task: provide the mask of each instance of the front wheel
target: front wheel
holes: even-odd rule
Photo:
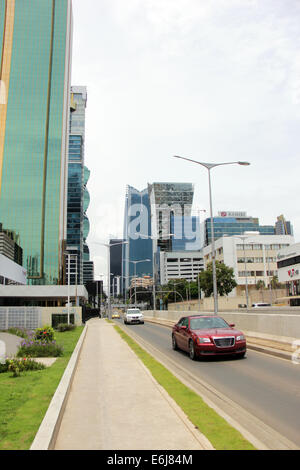
[[[235,356],[239,359],[241,359],[245,358],[246,352],[242,352],[244,353],[240,353]]]
[[[190,339],[189,346],[189,356],[191,360],[195,360],[196,359],[196,355],[194,346],[194,342],[191,340]]]
[[[173,350],[177,350],[178,348],[176,340],[174,335],[172,335],[172,346]]]

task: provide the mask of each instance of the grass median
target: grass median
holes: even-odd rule
[[[116,330],[141,360],[151,373],[156,380],[168,393],[180,407],[193,424],[202,434],[206,436],[216,450],[255,450],[255,447],[248,441],[234,428],[230,425],[210,407],[206,404],[200,396],[181,382],[167,369],[142,348],[129,336],[119,327],[115,326]]]
[[[64,349],[64,353],[63,357],[59,357],[54,364],[50,367],[40,371],[28,371],[24,373],[19,377],[12,377],[9,372],[0,374],[0,450],[28,450],[32,443],[46,412],[71,356],[84,327],[78,327],[72,331],[55,333],[55,338],[58,344],[62,344]]]

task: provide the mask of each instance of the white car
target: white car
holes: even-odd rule
[[[130,324],[139,323],[144,324],[144,317],[140,310],[136,308],[132,308],[127,310],[124,316],[124,323],[126,324]]]

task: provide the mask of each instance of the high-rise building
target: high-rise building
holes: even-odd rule
[[[23,265],[27,271],[27,276],[29,284],[58,284],[63,282],[63,254],[66,236],[66,215],[68,135],[72,30],[72,0],[0,0],[0,51],[1,59],[0,82],[1,87],[0,120],[0,219],[4,226],[8,227],[18,235],[23,251]]]
[[[246,231],[258,232],[262,235],[275,235],[275,230],[273,225],[259,225],[259,219],[247,216],[246,212],[228,212],[224,211],[219,213],[219,217],[213,217],[214,236],[215,240],[223,236],[241,235]],[[212,241],[211,219],[207,218],[203,223],[202,228],[204,231],[204,246],[208,246]]]
[[[83,268],[84,258],[83,254],[84,236],[84,221],[89,203],[89,194],[86,188],[87,181],[89,176],[89,170],[84,166],[85,128],[85,113],[87,102],[87,91],[86,87],[73,86],[71,89],[69,141],[68,180],[68,187],[67,228],[67,250],[72,256],[72,265],[70,262],[70,284],[83,284]],[[68,271],[68,265],[65,270]]]
[[[116,297],[121,293],[122,265],[122,245],[123,239],[110,239],[109,244],[111,245],[110,248],[110,285],[111,293],[112,297]]]
[[[22,266],[23,262],[23,252],[22,248],[18,245],[18,238],[13,231],[8,230],[3,228],[0,222],[0,253],[21,266]]]
[[[90,223],[88,218],[86,212],[89,206],[90,198],[89,193],[87,190],[87,185],[90,175],[90,171],[85,165],[83,175],[83,185],[84,189],[83,196],[83,252],[83,284],[86,285],[86,283],[94,279],[94,262],[90,258],[90,252],[89,248],[87,244],[87,238],[89,234],[90,228]]]
[[[171,251],[172,247],[171,226],[171,217],[179,217],[190,216],[193,201],[194,191],[194,185],[190,183],[163,183],[158,183],[148,184],[148,188],[151,210],[151,214],[152,234],[157,241],[156,243],[161,251]]]
[[[172,251],[172,244],[174,240],[173,231],[175,227],[172,221],[179,221],[179,226],[184,218],[190,218],[194,193],[194,185],[190,183],[175,183],[157,182],[152,184],[148,184],[148,189],[151,211],[151,223],[153,242],[153,259],[154,283],[161,282],[161,268],[160,263],[161,259],[161,252],[167,252]],[[177,235],[175,240],[178,241]],[[178,224],[176,222],[176,230]]]
[[[293,235],[293,227],[290,221],[286,221],[284,216],[282,215],[281,215],[277,217],[277,221],[275,223],[275,234],[278,235]]]
[[[195,216],[173,217],[172,215],[171,221],[172,247],[172,251],[197,251],[201,249],[203,245],[203,241],[201,235],[199,220],[199,217]]]
[[[146,275],[152,276],[152,250],[151,229],[151,217],[149,197],[147,188],[141,191],[127,185],[125,204],[124,223],[124,235],[123,240],[128,243],[122,245],[122,278],[124,288],[128,289],[131,281],[132,277],[142,277]]]

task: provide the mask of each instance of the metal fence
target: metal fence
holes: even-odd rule
[[[24,328],[32,330],[42,326],[42,309],[39,307],[0,307],[0,330],[7,330],[10,328],[15,327]]]

